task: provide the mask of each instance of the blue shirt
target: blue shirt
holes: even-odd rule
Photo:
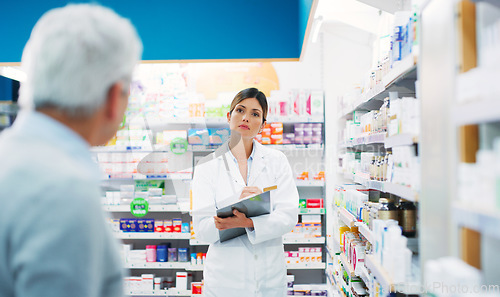
[[[255,145],[253,145],[252,151],[247,161],[247,178],[245,182],[247,186],[250,175],[250,171],[252,163],[254,158],[255,150]],[[236,165],[238,169],[239,167],[236,157],[232,154],[232,153],[230,149],[228,148],[229,153]],[[229,146],[229,141],[227,145]]]
[[[0,220],[0,289],[1,297],[31,297],[40,296],[63,297],[116,297],[123,296],[123,272],[117,244],[111,233],[100,203],[99,169],[92,160],[87,142],[75,132],[59,122],[41,113],[22,111],[13,126],[0,134],[0,204],[3,210]]]

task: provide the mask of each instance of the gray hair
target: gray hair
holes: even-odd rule
[[[22,69],[27,73],[27,80],[21,84],[20,97],[20,103],[23,108],[39,108],[47,106],[54,107],[71,115],[92,115],[105,101],[110,87],[117,82],[121,82],[128,89],[134,68],[142,54],[142,44],[135,29],[129,20],[118,15],[111,9],[92,4],[72,4],[61,8],[52,9],[44,14],[36,24],[24,49],[22,59]]]

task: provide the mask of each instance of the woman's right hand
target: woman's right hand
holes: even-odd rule
[[[240,195],[240,200],[247,197],[257,195],[263,193],[261,189],[257,187],[244,187]]]

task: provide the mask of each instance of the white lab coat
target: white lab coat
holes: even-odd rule
[[[214,222],[215,209],[215,201],[219,202],[241,190],[246,186],[237,165],[229,155],[227,143],[214,153],[209,155],[198,164],[195,169],[192,187],[193,203],[193,221],[195,234],[198,239],[210,243],[204,268],[204,296],[209,297],[258,297],[277,297],[286,296],[286,267],[282,236],[291,231],[297,222],[298,210],[298,193],[287,158],[282,152],[268,148],[254,141],[255,152],[247,186],[256,186],[261,189],[276,185],[278,189],[271,191],[271,214],[252,218],[254,226],[253,230],[247,229],[247,234],[222,243],[219,240],[219,234]],[[214,209],[212,214],[196,214],[196,209],[207,209]],[[229,173],[222,156],[224,153],[229,167]]]

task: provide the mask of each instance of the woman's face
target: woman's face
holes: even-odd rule
[[[259,102],[256,98],[247,98],[238,103],[235,107],[231,114],[228,112],[227,116],[231,131],[236,132],[244,138],[252,138],[256,136],[264,125],[263,120],[263,111],[261,106]]]

